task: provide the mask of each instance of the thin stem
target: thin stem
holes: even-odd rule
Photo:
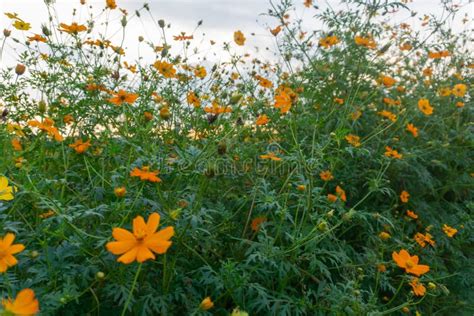
[[[141,271],[142,263],[140,263],[136,272],[132,285],[129,295],[122,311],[121,316],[124,316],[126,313],[129,304],[133,295],[133,292],[135,288],[140,272]]]

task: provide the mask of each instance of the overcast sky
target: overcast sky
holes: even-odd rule
[[[243,48],[232,46],[233,50],[239,53],[248,52],[271,59],[274,48],[274,40],[268,31],[268,27],[274,27],[276,22],[260,14],[267,12],[269,5],[269,0],[148,0],[152,14],[155,19],[162,19],[172,24],[171,29],[167,30],[168,39],[182,32],[192,33],[199,20],[203,20],[203,25],[194,33],[195,39],[192,44],[200,47],[202,55],[213,61],[228,60],[230,54],[222,52],[223,43],[232,41],[234,31],[239,29],[246,34],[248,41]],[[26,33],[31,36],[31,32],[40,33],[40,24],[47,20],[48,14],[43,0],[0,0],[0,31],[5,28],[12,29],[11,22],[3,13],[8,12],[16,12],[24,20],[32,24],[32,30]],[[152,58],[151,54],[147,55],[145,47],[138,52],[137,43],[138,35],[142,35],[148,40],[160,45],[161,36],[151,17],[143,14],[141,23],[139,20],[131,21],[127,30],[127,38],[125,42],[128,57],[132,62],[139,54],[145,58]],[[86,0],[87,6],[81,6],[78,0],[56,0],[55,6],[60,22],[84,21],[91,12],[88,6],[92,4],[94,16],[98,16],[104,7],[105,0]],[[406,11],[397,15],[397,20],[412,24],[416,29],[420,24],[419,18],[426,14],[442,15],[440,0],[415,0],[408,6],[419,13],[417,17],[411,17]],[[294,0],[297,5],[296,15],[305,18],[306,25],[310,30],[318,27],[311,18],[318,10],[305,8],[302,4],[305,0]],[[131,13],[142,6],[145,1],[139,0],[116,0],[118,6],[127,10]],[[113,39],[120,40],[120,12],[115,10],[110,13],[110,18],[115,20],[114,27],[110,27],[108,34],[112,35],[118,33]],[[11,46],[7,43],[3,53],[2,66],[14,64],[17,54]],[[454,2],[463,4],[463,13],[469,13],[471,20],[474,15],[474,3],[470,0],[458,0]],[[338,0],[314,0],[322,10],[329,5],[337,7]],[[466,27],[472,28],[473,24],[461,25],[461,15],[457,20],[452,22],[451,27],[456,30],[460,30]],[[21,39],[23,35],[20,31],[14,30],[14,36]],[[77,17],[73,19],[72,13],[73,7],[78,9]],[[217,41],[210,49],[209,40]],[[254,47],[262,48],[257,53]],[[256,36],[250,36],[253,31]],[[269,50],[264,49],[269,46]]]

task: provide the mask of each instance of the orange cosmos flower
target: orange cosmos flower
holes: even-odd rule
[[[39,301],[35,298],[35,294],[33,290],[26,288],[19,292],[14,300],[8,299],[2,300],[3,309],[7,312],[7,315],[34,315],[39,312]]]
[[[435,241],[431,238],[433,237],[431,234],[427,233],[425,235],[419,232],[415,234],[414,239],[420,246],[424,248],[428,242],[433,248],[435,245]]]
[[[356,36],[354,38],[355,43],[359,46],[363,46],[370,49],[375,49],[377,46],[376,42],[374,41],[372,37],[368,37]]]
[[[156,61],[153,65],[154,68],[162,75],[166,78],[172,78],[176,77],[176,70],[172,64],[165,61]]]
[[[202,310],[208,310],[214,307],[214,303],[212,301],[210,297],[205,297],[200,304],[199,308]]]
[[[400,195],[400,199],[402,203],[407,203],[409,200],[410,195],[407,191],[403,190]]]
[[[384,154],[386,157],[398,159],[402,159],[403,155],[401,154],[396,150],[395,150],[388,146],[386,146],[386,152]]]
[[[265,88],[271,88],[273,85],[273,83],[269,80],[261,76],[258,75],[254,77],[258,80],[259,80],[259,85]]]
[[[276,156],[277,155],[273,152],[269,152],[269,153],[262,155],[260,155],[260,158],[265,160],[268,159],[275,161],[281,161],[282,159],[280,157]]]
[[[422,275],[428,272],[431,268],[427,265],[418,265],[419,257],[415,255],[411,256],[405,249],[401,249],[399,253],[395,252],[392,253],[392,258],[399,267],[405,269],[405,272],[418,276]]]
[[[198,66],[194,71],[195,76],[202,79],[206,77],[207,73],[206,68],[201,66]]]
[[[267,115],[263,114],[264,115],[261,115],[257,118],[256,123],[257,126],[266,125],[270,120]]]
[[[345,192],[340,186],[336,186],[336,193],[339,198],[343,201],[346,202],[347,198],[346,200],[346,194]]]
[[[38,34],[33,35],[35,36],[31,36],[27,37],[29,41],[42,42],[46,43],[47,41],[47,39],[42,36]]]
[[[452,238],[458,231],[458,230],[445,224],[444,224],[442,228],[444,232],[448,237]]]
[[[147,223],[145,223],[144,218],[140,216],[135,217],[133,221],[133,233],[121,228],[113,228],[112,235],[116,241],[108,242],[106,245],[107,250],[115,255],[122,255],[116,260],[125,264],[129,264],[135,261],[141,263],[150,259],[155,259],[155,254],[165,254],[172,243],[169,239],[174,235],[174,228],[170,226],[156,232],[158,228],[160,220],[160,215],[155,212],[149,216]]]
[[[161,182],[161,180],[157,175],[159,174],[159,170],[151,171],[150,171],[148,166],[144,166],[140,169],[136,167],[130,172],[130,176],[133,177],[139,177],[141,181],[160,182]]]
[[[116,197],[121,198],[125,196],[127,192],[126,188],[122,186],[123,187],[118,187],[114,188],[114,193]]]
[[[413,124],[409,123],[408,123],[406,127],[406,130],[412,134],[414,138],[418,137],[418,130]]]
[[[110,9],[114,9],[118,7],[117,6],[115,0],[106,0],[106,7]]]
[[[66,124],[72,124],[70,123],[74,122],[74,117],[70,114],[68,114],[63,117],[63,122]]]
[[[251,223],[251,229],[256,232],[259,231],[261,224],[267,221],[267,218],[262,216],[261,216],[254,218]]]
[[[79,139],[74,142],[74,143],[68,146],[76,151],[76,153],[81,154],[85,152],[91,145],[90,140],[88,140],[85,142],[84,143],[82,139]]]
[[[395,122],[397,120],[397,116],[393,113],[389,111],[385,110],[378,112],[378,116],[379,115],[388,119],[393,122]]]
[[[234,33],[234,40],[237,45],[242,46],[243,46],[246,40],[246,39],[243,33],[239,30],[235,32]]]
[[[14,150],[17,151],[22,151],[23,149],[21,142],[19,138],[14,138],[11,140],[11,144]]]
[[[173,39],[176,41],[181,41],[192,40],[194,38],[193,35],[186,35],[186,33],[185,32],[181,32],[181,34],[176,36],[173,36]]]
[[[62,28],[58,29],[67,33],[76,35],[80,32],[82,32],[87,31],[87,27],[84,25],[79,25],[78,23],[74,22],[72,24],[68,25],[64,23],[60,23],[60,27]]]
[[[114,97],[108,99],[109,102],[117,106],[119,106],[123,104],[124,103],[133,104],[136,100],[138,98],[138,94],[126,92],[125,90],[121,89],[116,93],[114,93]]]
[[[332,171],[327,170],[325,171],[323,171],[319,174],[321,179],[324,181],[329,181],[333,179],[334,179],[334,177],[331,172]]]
[[[328,201],[333,203],[336,202],[338,197],[336,195],[332,194],[328,194],[327,197]]]
[[[428,58],[435,59],[439,59],[445,57],[449,57],[451,55],[449,51],[445,50],[443,51],[433,52],[429,52],[428,54]]]
[[[312,5],[313,1],[314,0],[305,0],[304,2],[304,6],[308,8]]]
[[[397,81],[393,78],[389,76],[381,75],[379,79],[379,82],[383,84],[386,87],[392,87],[396,82]]]
[[[344,102],[344,99],[342,98],[336,98],[338,97],[334,98],[334,102],[340,104],[341,106]]]
[[[280,25],[279,25],[273,29],[270,29],[270,31],[273,36],[276,36],[281,32],[281,28],[282,29]]]
[[[53,120],[49,118],[45,118],[42,123],[36,120],[30,121],[29,120],[28,125],[32,127],[36,127],[45,132],[49,135],[48,136],[52,137],[57,141],[61,142],[64,138],[60,134],[57,128],[54,127],[54,122]]]
[[[26,31],[30,29],[31,28],[31,24],[21,20],[17,20],[13,23],[13,27],[14,27],[18,30]]]
[[[207,113],[211,113],[216,115],[225,113],[229,113],[232,112],[232,108],[227,106],[222,106],[218,104],[217,100],[213,100],[212,105],[213,106],[205,107],[204,110]]]
[[[274,103],[274,107],[280,109],[280,113],[283,114],[287,113],[291,108],[292,102],[290,95],[284,91],[280,91],[280,93],[279,94],[275,96]]]
[[[17,264],[17,259],[13,255],[18,253],[24,250],[25,248],[23,244],[12,244],[15,239],[15,235],[12,233],[8,233],[2,238],[0,238],[0,273],[6,272],[8,268],[13,266]]]
[[[15,191],[15,187],[11,186],[8,185],[8,180],[6,177],[2,176],[0,176],[0,200],[7,201],[13,200],[14,199],[13,192]]]
[[[411,282],[408,284],[412,287],[413,293],[417,296],[424,296],[426,292],[426,289],[423,284],[417,282],[420,280],[417,278],[413,278]]]
[[[326,36],[328,37],[321,38],[319,41],[319,45],[323,47],[324,48],[330,48],[330,47],[335,45],[339,43],[340,41],[338,37],[336,36]]]
[[[407,216],[413,219],[418,219],[418,215],[414,212],[410,210],[407,210],[406,213]]]
[[[457,84],[453,87],[452,92],[452,94],[458,97],[462,97],[466,94],[467,88],[468,87],[464,84]]]
[[[345,136],[346,141],[350,144],[355,147],[359,147],[361,145],[360,141],[360,137],[352,134],[348,134],[350,135]]]
[[[381,232],[380,234],[379,232],[379,237],[383,240],[387,240],[391,238],[391,235],[389,233],[385,232]]]
[[[189,91],[187,95],[187,103],[194,106],[196,108],[200,107],[201,103],[200,99],[197,96],[193,91]]]
[[[430,104],[428,99],[423,99],[425,98],[418,100],[418,107],[421,112],[428,116],[433,114],[433,108]]]

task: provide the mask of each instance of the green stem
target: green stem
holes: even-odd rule
[[[135,288],[140,272],[141,271],[142,263],[140,263],[138,267],[137,271],[134,278],[130,292],[121,314],[121,316],[124,316],[126,313],[129,304],[133,295],[133,292]]]

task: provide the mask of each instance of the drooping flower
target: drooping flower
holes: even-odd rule
[[[13,266],[17,264],[17,259],[13,255],[18,253],[24,250],[25,246],[22,244],[13,244],[16,236],[12,233],[8,233],[2,238],[0,238],[0,273],[4,273],[8,268]]]
[[[199,308],[202,310],[208,310],[214,307],[214,303],[212,301],[210,297],[205,297],[201,302]]]
[[[31,36],[27,37],[29,41],[40,42],[46,43],[47,41],[47,39],[42,36],[38,34],[33,35],[35,36]]]
[[[19,292],[14,300],[6,299],[2,300],[3,309],[7,312],[6,315],[12,315],[25,316],[34,315],[39,312],[39,301],[35,298],[35,294],[33,290],[26,288]]]
[[[133,104],[136,100],[138,98],[138,94],[132,93],[130,93],[122,89],[120,89],[116,94],[115,92],[113,97],[108,99],[109,102],[117,106],[119,106],[123,104],[124,103]]]
[[[408,123],[406,127],[406,130],[412,134],[414,138],[418,137],[418,128],[413,125],[412,123]]]
[[[423,98],[418,101],[418,107],[421,112],[428,116],[433,114],[433,108],[430,104],[428,99]]]
[[[234,40],[237,45],[242,46],[243,46],[246,40],[246,39],[243,33],[239,30],[234,32]]]
[[[85,152],[91,146],[91,142],[92,141],[88,140],[85,142],[81,139],[79,139],[74,142],[74,143],[68,146],[76,151],[76,153],[81,154]]]
[[[420,246],[424,248],[427,244],[429,244],[433,247],[435,246],[435,242],[432,238],[433,236],[427,232],[428,233],[423,234],[419,232],[417,232],[414,237],[414,239]]]
[[[251,229],[256,232],[259,231],[261,224],[267,221],[267,218],[263,216],[259,216],[259,217],[254,218],[251,223]]]
[[[113,228],[112,235],[116,241],[108,242],[106,245],[107,250],[115,255],[121,255],[116,261],[129,264],[135,261],[141,263],[150,259],[155,259],[155,254],[165,254],[172,243],[169,239],[174,235],[174,228],[169,226],[157,232],[160,220],[160,215],[155,212],[150,215],[146,224],[144,218],[140,216],[135,217],[133,221],[133,233],[121,228]]]
[[[31,24],[26,22],[22,20],[17,20],[13,23],[13,27],[14,27],[18,30],[27,31],[31,28]]]
[[[444,224],[442,228],[444,232],[448,237],[452,238],[458,231],[458,230],[454,228],[449,226],[446,224]]]
[[[409,284],[412,288],[413,292],[415,295],[416,296],[424,296],[426,292],[426,290],[425,286],[421,283],[419,283],[419,279],[415,277],[416,278],[413,278]]]
[[[61,135],[56,127],[54,127],[54,122],[53,120],[49,118],[45,118],[42,122],[37,121],[37,120],[30,121],[29,120],[28,125],[32,127],[36,127],[45,132],[49,135],[47,136],[53,137],[56,141],[60,142],[64,140],[63,136]]]
[[[331,172],[332,171],[326,170],[321,172],[320,171],[319,177],[320,175],[321,180],[326,181],[326,182],[331,180],[335,178],[334,177]]]
[[[392,258],[399,267],[405,269],[405,272],[418,276],[422,275],[428,272],[431,268],[427,265],[419,265],[419,258],[417,255],[411,256],[404,248],[398,252],[400,253],[394,252],[392,254]]]
[[[280,113],[283,114],[287,113],[291,108],[292,102],[290,95],[284,91],[280,91],[280,93],[276,95],[275,96],[274,103],[274,107],[280,109]]]
[[[139,177],[141,181],[147,181],[156,183],[157,182],[161,182],[161,180],[157,175],[159,174],[159,170],[152,171],[151,172],[149,167],[144,165],[141,169],[136,167],[130,172],[130,176],[133,177]]]
[[[349,134],[345,136],[346,141],[350,144],[355,147],[360,147],[361,143],[360,142],[360,137],[356,135],[350,134]]]
[[[410,194],[405,190],[403,190],[400,194],[400,199],[402,203],[407,203],[409,200]]]

